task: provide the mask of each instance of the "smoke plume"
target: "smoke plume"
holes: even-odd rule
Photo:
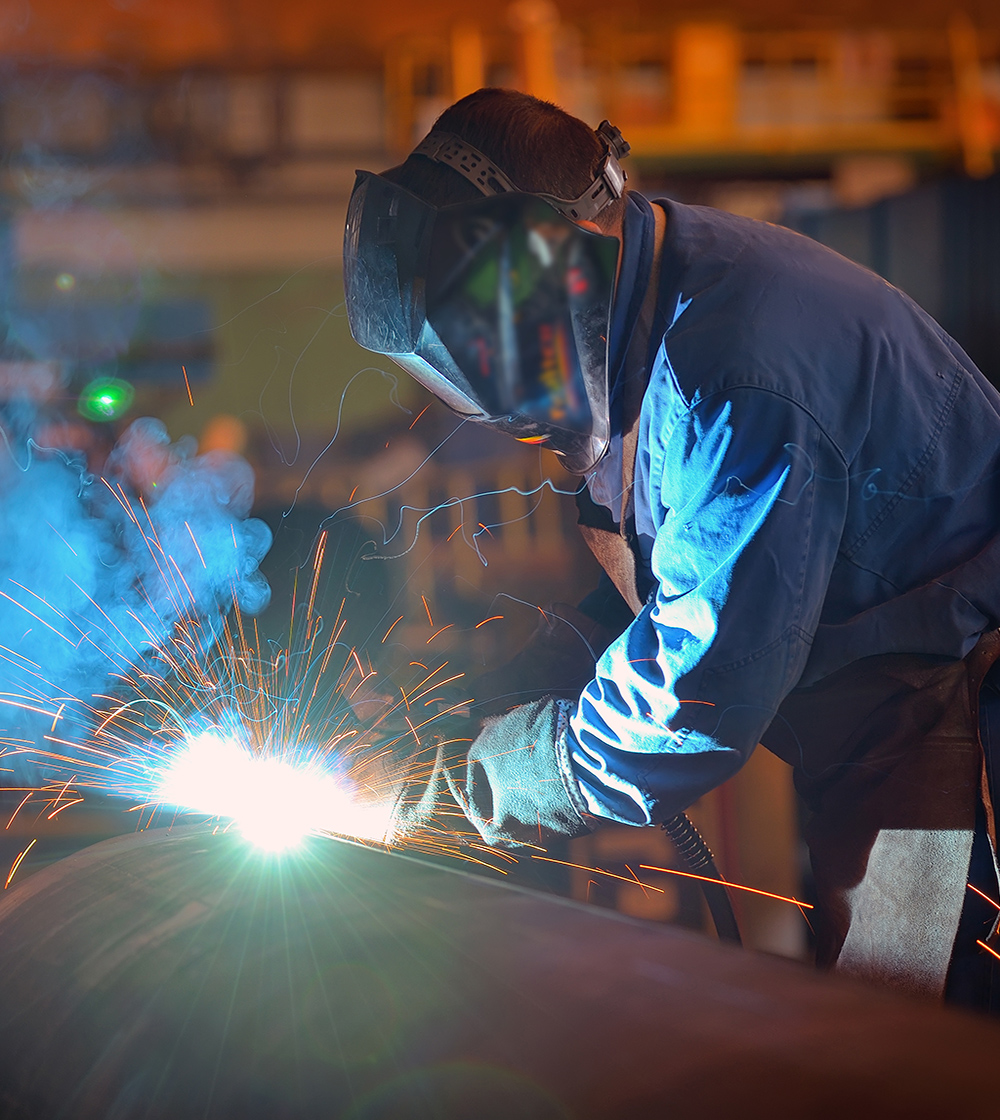
[[[0,726],[6,782],[35,780],[40,772],[31,760],[31,749],[51,744],[54,735],[63,753],[73,755],[71,744],[85,740],[96,710],[158,660],[183,619],[195,618],[205,650],[234,602],[249,614],[265,607],[270,591],[257,567],[272,538],[265,523],[248,517],[253,497],[252,468],[241,458],[221,453],[194,454],[193,440],[172,444],[162,423],[152,419],[137,420],[125,431],[100,476],[89,475],[81,459],[37,446],[32,437],[32,416],[13,418],[9,406],[4,415],[0,451]]]

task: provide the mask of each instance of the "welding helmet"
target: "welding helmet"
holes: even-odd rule
[[[561,455],[568,470],[583,474],[599,462],[609,442],[608,341],[619,241],[582,228],[571,219],[590,216],[620,194],[624,176],[609,148],[619,181],[605,181],[579,199],[565,200],[519,191],[501,171],[455,136],[432,133],[416,151],[436,146],[438,161],[443,150],[465,166],[455,168],[481,188],[483,198],[436,208],[383,176],[360,170],[349,205],[345,235],[344,276],[348,320],[356,342],[391,358],[459,415],[488,424],[526,442],[543,443]]]

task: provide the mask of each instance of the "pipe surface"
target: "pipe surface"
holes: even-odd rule
[[[400,1120],[555,1120],[669,1115],[698,1117],[978,1117],[997,1112],[995,1072],[1000,1029],[991,1022],[822,976],[794,963],[742,952],[680,930],[642,922],[345,842],[318,839],[283,857],[262,855],[236,836],[193,826],[138,833],[97,844],[33,874],[0,900],[0,960],[5,988],[0,1014],[0,1114],[7,1120],[257,1120]]]

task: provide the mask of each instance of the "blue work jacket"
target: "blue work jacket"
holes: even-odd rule
[[[782,228],[704,208],[661,201],[667,216],[632,492],[622,510],[621,393],[616,397],[611,451],[586,480],[591,497],[617,521],[633,519],[640,565],[652,589],[641,612],[603,654],[570,719],[571,765],[590,813],[635,825],[667,819],[736,772],[776,720],[785,697],[863,658],[892,652],[961,659],[1000,614],[1000,397],[957,344],[909,298],[882,279],[804,236]],[[623,260],[612,342],[618,365],[648,281],[654,221],[648,203],[632,194],[624,231]],[[808,736],[796,731],[784,756],[807,774],[814,765]]]

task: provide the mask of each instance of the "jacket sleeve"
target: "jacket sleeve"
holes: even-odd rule
[[[680,407],[667,370],[651,381],[640,424],[635,503],[640,540],[645,539],[654,587],[641,613],[605,651],[569,722],[569,755],[589,815],[639,825],[667,819],[733,774],[747,758],[802,672],[819,619],[842,531],[847,499],[847,468],[812,416],[786,397],[755,387],[733,389]]]

